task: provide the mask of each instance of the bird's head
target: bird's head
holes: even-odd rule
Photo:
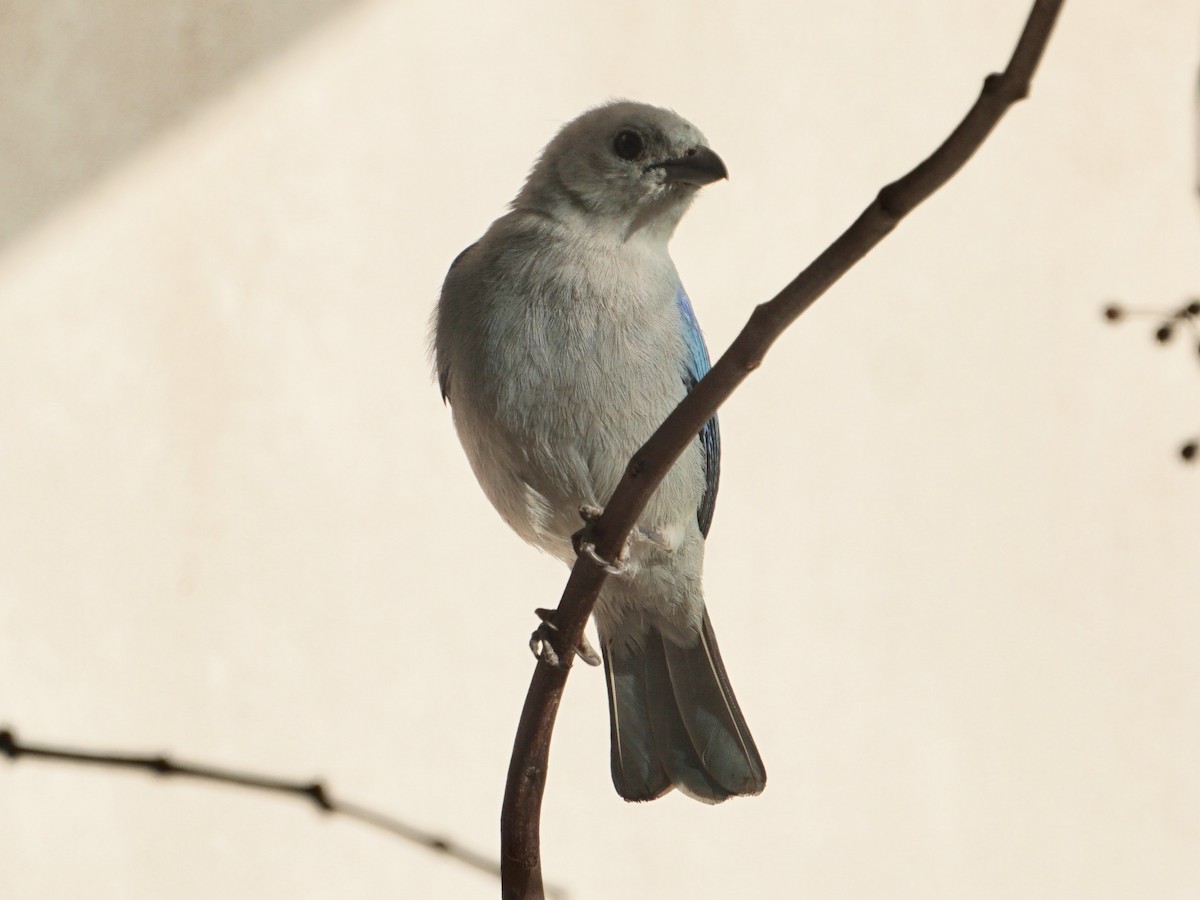
[[[695,126],[670,110],[628,101],[617,101],[592,109],[565,125],[542,152],[514,206],[535,208],[564,220],[582,220],[588,227],[625,235],[625,239],[643,230],[668,238],[700,187],[728,176],[724,164]]]

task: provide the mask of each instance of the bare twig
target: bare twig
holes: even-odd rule
[[[449,839],[432,834],[365,806],[335,798],[321,781],[292,781],[203,765],[177,762],[164,755],[148,755],[105,753],[21,742],[10,728],[0,731],[0,754],[14,761],[25,757],[79,764],[140,770],[163,776],[175,776],[198,779],[293,796],[310,801],[320,811],[353,819],[441,854],[478,870],[499,877],[500,869],[498,863]],[[551,896],[566,897],[565,892],[552,888]]]
[[[1195,338],[1200,337],[1200,297],[1192,297],[1174,309],[1129,308],[1118,303],[1111,303],[1104,307],[1104,318],[1111,323],[1117,323],[1132,317],[1148,317],[1156,320],[1157,326],[1154,332],[1154,338],[1161,346],[1171,343],[1180,330],[1191,331],[1193,359],[1200,350],[1200,344],[1195,343]],[[1188,463],[1196,463],[1200,453],[1200,434],[1186,439],[1179,447],[1178,452],[1181,459]]]
[[[786,328],[897,225],[899,221],[951,178],[973,155],[1013,103],[1025,97],[1061,7],[1063,0],[1036,0],[1005,72],[987,76],[980,96],[948,138],[930,156],[897,181],[884,187],[854,223],[772,300],[759,306],[727,351],[633,458],[602,516],[592,525],[597,555],[615,559],[647,501],[669,469],[715,411],[762,361],[769,348]],[[539,824],[552,729],[575,648],[607,575],[594,563],[581,559],[575,563],[556,614],[556,651],[566,668],[537,663],[517,731],[502,810],[501,839],[503,894],[504,898],[543,898]]]

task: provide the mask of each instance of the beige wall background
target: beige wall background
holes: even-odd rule
[[[563,120],[612,95],[670,105],[698,123],[733,175],[707,191],[680,229],[673,250],[715,352],[890,179],[936,146],[1012,48],[1027,0],[660,3],[247,2],[0,2],[0,715],[26,739],[155,752],[300,778],[323,775],[335,791],[494,854],[508,749],[533,663],[525,646],[535,607],[555,602],[566,572],[510,536],[475,486],[427,370],[424,327],[449,261],[503,211],[536,153]],[[1200,471],[1175,462],[1175,447],[1198,427],[1195,348],[1154,352],[1151,322],[1107,328],[1098,309],[1111,298],[1167,307],[1200,290],[1191,107],[1199,47],[1194,3],[1069,2],[1029,102],[1015,110],[968,168],[817,305],[722,412],[726,463],[705,574],[724,654],[771,777],[763,797],[707,809],[678,796],[627,807],[610,789],[603,680],[592,670],[573,674],[556,735],[544,821],[546,874],[578,898],[1200,898]],[[31,762],[0,766],[0,894],[13,898],[492,897],[489,878],[284,798]]]

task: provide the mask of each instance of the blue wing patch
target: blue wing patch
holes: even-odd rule
[[[683,335],[687,352],[685,367],[682,377],[686,390],[690,392],[711,367],[710,358],[690,301],[681,284],[677,290],[677,306],[681,315]],[[714,513],[720,473],[720,440],[718,420],[715,414],[703,427],[698,436],[704,453],[706,478],[704,493],[697,511],[697,521],[702,535],[707,536]]]

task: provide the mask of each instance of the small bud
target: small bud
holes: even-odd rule
[[[1160,343],[1167,343],[1171,338],[1173,334],[1172,326],[1169,324],[1164,324],[1155,332],[1155,339]]]
[[[1200,316],[1200,299],[1193,299],[1185,308],[1186,314],[1190,316]]]
[[[1113,322],[1120,320],[1124,314],[1124,310],[1118,304],[1110,304],[1104,308],[1104,316],[1108,321]]]
[[[1197,441],[1190,441],[1182,446],[1180,450],[1180,455],[1182,459],[1188,462],[1192,462],[1196,459],[1198,451],[1200,451],[1200,446]]]

